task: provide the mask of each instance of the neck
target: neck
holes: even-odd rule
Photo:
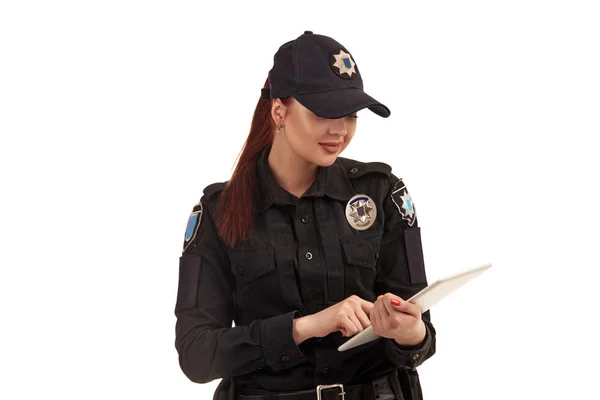
[[[268,157],[268,164],[272,172],[277,183],[284,189],[297,197],[301,197],[312,184],[316,178],[318,166],[303,159],[293,152],[283,141],[276,137],[273,142],[272,148]]]

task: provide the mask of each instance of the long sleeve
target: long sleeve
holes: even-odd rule
[[[427,286],[427,280],[425,270],[420,232],[414,206],[406,188],[401,180],[392,175],[392,184],[384,202],[385,224],[378,262],[378,273],[376,285],[377,294],[393,293],[404,299],[409,298]],[[385,347],[388,358],[399,367],[406,367],[414,369],[436,353],[436,332],[431,320],[429,310],[421,316],[426,328],[426,335],[423,341],[415,346],[400,346],[392,339],[386,339]]]
[[[234,294],[235,282],[224,245],[217,236],[211,213],[204,209],[201,213],[193,241],[186,248],[179,260],[179,283],[175,313],[177,319],[175,346],[178,352],[180,366],[185,375],[193,382],[204,383],[220,378],[226,378],[249,373],[261,369],[268,368],[274,372],[295,366],[307,360],[293,340],[293,319],[299,316],[299,312],[292,312],[266,319],[254,321],[247,326],[232,327],[234,312]],[[202,203],[194,208],[202,210]]]

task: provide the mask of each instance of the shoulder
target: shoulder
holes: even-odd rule
[[[339,163],[346,173],[349,179],[357,179],[374,174],[390,179],[392,176],[392,168],[388,164],[381,162],[365,162],[342,157],[338,157]]]
[[[218,200],[222,191],[225,187],[227,182],[219,182],[208,185],[204,188],[203,193],[201,197],[193,207],[192,211],[192,215],[196,213],[200,216],[209,212],[214,215],[216,211]]]
[[[339,165],[343,168],[348,180],[355,192],[365,194],[372,198],[376,204],[383,205],[391,192],[391,189],[397,179],[392,172],[392,167],[386,163],[378,161],[368,162],[360,161],[342,157],[338,157]]]
[[[225,182],[218,182],[211,184],[207,186],[203,189],[203,194],[202,198],[204,201],[204,199],[208,201],[214,197],[218,197],[225,187],[227,183],[227,181]]]
[[[408,195],[408,191],[402,177],[393,172],[391,166],[383,162],[364,162],[346,158],[338,157],[339,162],[349,179],[356,188],[362,190],[367,190],[390,199],[396,204],[404,201],[399,198],[406,199]]]
[[[365,162],[342,157],[338,157],[340,166],[345,170],[346,174],[350,180],[359,180],[362,178],[369,180],[373,180],[373,178],[379,177],[381,182],[386,183],[390,188],[399,187],[404,185],[402,176],[396,171],[393,171],[391,166],[386,163],[377,161],[373,162]]]
[[[227,181],[223,182],[219,182],[213,183],[207,186],[203,190],[203,192],[201,197],[197,204],[207,206],[212,209],[216,208],[216,203],[217,205],[219,199],[222,192],[225,188],[227,184]]]
[[[197,239],[200,234],[206,227],[206,218],[214,219],[216,208],[218,201],[219,195],[226,185],[226,182],[218,182],[206,186],[203,190],[203,194],[198,202],[193,207],[187,222],[183,247],[184,254],[187,250],[192,251],[196,246]]]

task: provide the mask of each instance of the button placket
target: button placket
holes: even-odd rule
[[[300,198],[297,204],[294,221],[297,240],[297,255],[303,302],[311,313],[318,311],[322,305],[323,297],[323,289],[321,264],[322,263],[319,244],[319,236],[315,225],[314,204],[315,199],[311,197]]]

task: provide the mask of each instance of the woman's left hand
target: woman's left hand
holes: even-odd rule
[[[394,339],[398,344],[410,346],[419,344],[424,340],[426,333],[426,328],[421,318],[421,311],[419,307],[390,293],[378,297],[369,315],[374,333],[382,337]]]

